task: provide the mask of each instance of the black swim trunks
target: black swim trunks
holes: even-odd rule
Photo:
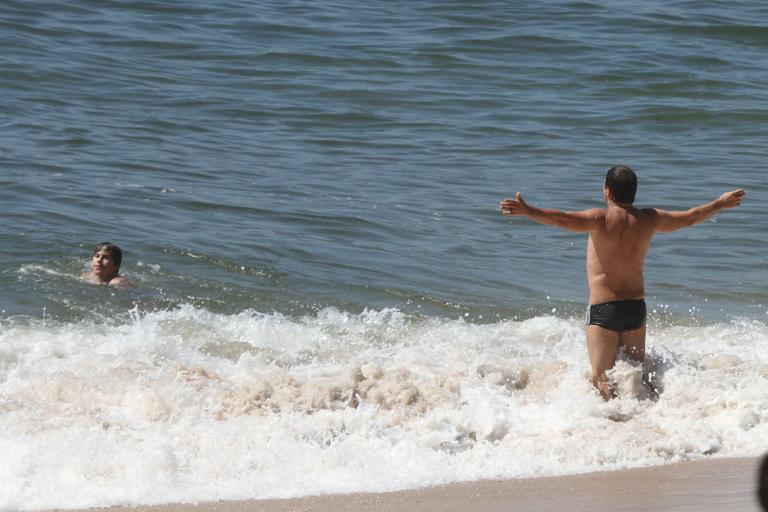
[[[627,300],[613,301],[599,304],[589,305],[587,309],[587,316],[586,320],[588,325],[597,325],[604,328],[615,331],[623,331],[637,329],[644,325],[646,317],[646,305],[644,299]]]

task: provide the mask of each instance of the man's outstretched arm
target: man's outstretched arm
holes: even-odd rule
[[[655,217],[655,227],[657,232],[670,232],[705,221],[721,210],[726,209],[734,208],[740,205],[745,193],[744,189],[739,189],[722,194],[719,198],[710,202],[697,206],[686,211],[666,211],[658,209],[654,209]]]
[[[514,199],[505,199],[501,201],[500,206],[503,215],[517,215],[526,216],[538,222],[543,224],[561,227],[570,231],[583,232],[596,230],[604,219],[604,210],[598,208],[577,212],[566,212],[558,210],[538,208],[527,204],[523,199],[521,194],[518,191]]]

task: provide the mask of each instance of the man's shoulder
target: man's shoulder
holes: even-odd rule
[[[647,223],[653,224],[657,221],[659,214],[658,210],[655,208],[642,208],[637,210],[642,217]]]
[[[583,214],[587,217],[594,222],[592,231],[598,230],[604,227],[607,216],[607,213],[605,209],[596,207],[596,208],[589,209],[584,211]]]
[[[602,220],[606,218],[606,209],[596,207],[591,209],[585,210],[583,213],[584,215],[596,220]]]
[[[623,207],[612,207],[608,208],[605,214],[606,216],[605,227],[608,231],[613,233],[627,229],[634,230],[641,229],[639,230],[652,229],[656,222],[655,218],[657,214],[655,210],[651,208],[638,208],[633,206],[629,208]]]
[[[658,220],[658,211],[654,208],[635,208],[633,217],[635,218],[636,224],[633,224],[635,229],[640,229],[643,233],[650,234],[651,237],[657,228]]]

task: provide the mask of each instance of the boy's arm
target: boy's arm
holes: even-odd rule
[[[666,211],[658,209],[653,209],[655,224],[655,230],[659,232],[670,232],[705,221],[721,210],[726,209],[734,208],[740,205],[745,193],[744,189],[740,189],[724,193],[718,198],[710,202],[697,206],[686,211]]]
[[[538,208],[527,204],[523,199],[521,194],[518,191],[514,199],[503,199],[500,204],[502,214],[507,215],[519,215],[526,216],[537,222],[548,225],[557,226],[572,231],[580,232],[593,231],[597,230],[604,220],[605,216],[604,210],[598,208],[577,212],[566,212],[558,210]]]

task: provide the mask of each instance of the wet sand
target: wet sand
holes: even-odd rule
[[[733,459],[712,459],[645,468],[557,477],[473,482],[394,492],[320,496],[278,500],[260,500],[131,507],[117,507],[91,510],[108,510],[112,512],[307,512],[311,511],[334,512],[477,512],[535,511],[540,512],[585,511],[596,512],[645,511],[760,512],[756,497],[758,458],[737,458]]]

